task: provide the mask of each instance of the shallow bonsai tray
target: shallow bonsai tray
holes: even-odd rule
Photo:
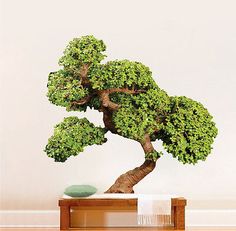
[[[109,208],[116,207],[120,207],[124,208],[125,207],[129,208],[131,206],[137,208],[137,198],[85,198],[67,199],[63,198],[59,200],[60,212],[60,230],[68,230],[79,229],[79,227],[71,227],[71,208],[74,207],[95,207],[104,206]],[[185,207],[187,203],[186,199],[181,197],[176,198],[171,198],[171,225],[161,227],[161,229],[174,230],[185,230]]]

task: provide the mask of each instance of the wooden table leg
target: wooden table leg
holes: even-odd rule
[[[171,213],[172,222],[174,225],[174,229],[177,230],[184,230],[185,228],[185,212],[186,200],[183,198],[175,198],[173,199],[172,200],[172,215]]]
[[[60,206],[60,230],[68,230],[70,227],[70,206]]]
[[[80,206],[81,204],[85,206],[100,206],[98,205],[106,206],[110,205],[112,206],[115,204],[120,203],[120,206],[122,200],[102,199],[104,200],[94,199],[90,200],[86,199],[65,199],[61,199],[60,201],[59,199],[60,213],[60,230],[68,230],[71,228],[70,225],[70,207],[73,206]],[[185,207],[187,203],[186,199],[179,197],[181,198],[172,198],[171,201],[171,222],[173,225],[175,230],[184,230],[185,228]],[[137,199],[133,200],[131,204],[137,206]],[[126,201],[124,205],[127,205]]]
[[[175,229],[178,230],[184,230],[185,228],[185,210],[184,206],[178,206],[176,207],[175,208],[175,220],[174,225],[175,223]]]

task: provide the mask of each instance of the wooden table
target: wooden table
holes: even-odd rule
[[[60,212],[60,230],[66,230],[73,229],[70,225],[70,213],[71,207],[83,206],[84,207],[97,207],[97,206],[118,207],[135,206],[137,209],[137,198],[127,199],[104,198],[100,199],[92,198],[79,198],[75,199],[61,199],[59,200]],[[172,225],[167,227],[165,229],[184,230],[185,228],[185,207],[187,203],[185,198],[180,197],[178,198],[172,198],[171,201],[171,220]],[[162,229],[165,228],[166,227],[162,227]]]

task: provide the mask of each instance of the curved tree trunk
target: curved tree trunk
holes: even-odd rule
[[[127,172],[118,177],[118,178],[115,182],[105,193],[134,193],[133,188],[134,184],[135,185],[147,175],[151,172],[152,172],[156,165],[156,162],[151,160],[145,160],[145,161],[141,166],[134,168],[134,169]]]
[[[147,175],[151,172],[152,172],[156,165],[156,160],[146,159],[142,165],[131,170],[125,173],[118,177],[118,178],[115,182],[105,193],[134,193],[133,186],[135,185]],[[144,134],[144,139],[140,143],[145,153],[146,154],[151,153],[155,150],[151,142],[150,136],[148,134]]]
[[[74,101],[73,104],[83,105],[91,100],[93,96],[98,95],[101,103],[101,106],[99,110],[103,112],[103,119],[105,126],[105,128],[115,134],[118,134],[117,130],[112,118],[113,112],[118,110],[122,106],[118,104],[113,102],[112,102],[109,96],[111,93],[120,92],[131,94],[137,94],[142,92],[146,92],[146,90],[139,90],[124,88],[113,88],[109,89],[106,89],[95,92],[89,95],[78,101]],[[133,169],[121,175],[109,189],[104,193],[134,193],[133,186],[135,185],[154,169],[156,165],[156,159],[155,161],[151,159],[146,159],[144,163],[140,166]],[[155,151],[152,145],[151,140],[149,134],[145,134],[142,140],[139,141],[144,151],[145,155],[146,155]],[[89,70],[90,64],[84,64],[81,69],[79,75],[80,73],[81,84],[87,88],[91,87],[91,84],[87,75]]]

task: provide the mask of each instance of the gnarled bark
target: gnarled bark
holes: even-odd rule
[[[108,109],[109,108],[102,107],[101,110],[103,113],[103,121],[106,128],[111,132],[115,134],[117,134],[117,129],[116,131],[115,125],[112,120],[112,118],[113,112]]]
[[[156,165],[156,162],[149,160],[145,160],[145,161],[141,166],[134,168],[134,169],[127,172],[118,177],[118,178],[115,182],[105,193],[134,193],[133,186],[135,185],[147,175],[151,172],[152,172]]]
[[[111,101],[109,96],[109,92],[105,90],[100,90],[98,94],[99,94],[102,106],[102,107],[107,108],[112,111],[118,110],[117,109],[121,106]]]
[[[75,101],[71,104],[78,105],[82,105],[89,102],[93,96],[98,95],[101,103],[101,106],[99,110],[103,112],[103,119],[105,126],[105,128],[112,132],[112,133],[117,134],[117,130],[116,130],[114,122],[112,120],[112,114],[122,106],[111,101],[109,95],[116,92],[131,94],[137,94],[145,92],[145,90],[140,90],[124,88],[110,88],[112,89],[98,90],[94,90],[94,93],[91,94],[78,101]],[[156,161],[148,159],[146,159],[142,165],[131,170],[125,173],[118,177],[114,184],[105,192],[108,193],[134,193],[133,186],[135,185],[151,172],[152,172],[156,165]],[[91,87],[91,84],[87,76],[88,72],[89,66],[88,64],[84,64],[81,68],[80,72],[81,84],[85,87]],[[152,153],[154,149],[151,142],[149,134],[145,134],[143,138],[140,142],[145,154]]]
[[[152,160],[146,159],[142,165],[131,170],[125,173],[118,177],[118,178],[115,182],[105,193],[134,193],[133,187],[147,175],[154,170],[154,169],[156,165],[156,161]],[[144,134],[144,139],[140,142],[143,149],[145,153],[146,154],[150,153],[154,151],[154,148],[151,142],[150,137],[148,134]]]
[[[85,87],[89,86],[90,84],[90,82],[87,77],[88,72],[89,68],[90,65],[88,64],[83,64],[80,70],[80,74],[81,84]]]

